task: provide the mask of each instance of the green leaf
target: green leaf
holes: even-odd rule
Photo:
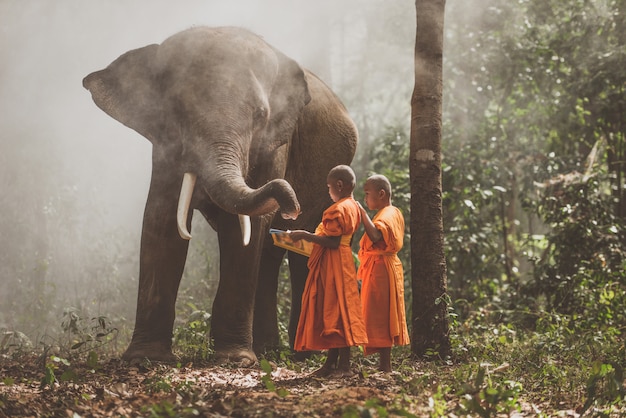
[[[71,346],[71,349],[74,350],[79,348],[85,344],[85,341],[80,341],[82,342],[75,343],[75,344]]]
[[[93,369],[97,369],[99,367],[98,364],[98,355],[95,351],[91,351],[88,353],[87,362],[87,366]]]
[[[62,382],[72,381],[76,381],[78,380],[78,376],[74,370],[70,368],[70,369],[65,370],[62,374],[59,379]]]
[[[262,359],[260,362],[261,369],[266,373],[271,375],[272,369],[271,365],[267,359]]]

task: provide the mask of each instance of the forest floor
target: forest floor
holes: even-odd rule
[[[380,373],[373,367],[360,365],[359,371],[350,376],[332,376],[323,379],[309,376],[316,366],[312,364],[287,368],[265,363],[265,370],[271,370],[270,375],[262,369],[226,367],[208,364],[179,366],[159,364],[145,364],[133,366],[115,359],[75,365],[56,357],[46,362],[34,356],[17,360],[0,359],[0,417],[184,417],[188,416],[219,417],[316,417],[459,416],[459,397],[449,395],[437,389],[431,374],[420,371],[420,363],[414,363],[414,367],[402,367],[402,372]],[[517,410],[487,416],[557,416],[540,412],[540,407],[519,401]],[[578,416],[574,410],[561,410],[559,417]],[[442,374],[452,373],[440,365]]]

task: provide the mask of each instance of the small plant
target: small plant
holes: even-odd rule
[[[261,379],[265,386],[270,392],[274,392],[281,397],[286,397],[289,393],[286,389],[282,388],[277,388],[275,384],[272,379],[272,367],[268,360],[262,359],[260,362],[261,369],[266,373],[261,377]]]
[[[467,385],[463,394],[462,407],[465,411],[471,414],[473,413],[484,418],[495,416],[500,413],[509,413],[513,410],[521,411],[521,407],[519,403],[519,398],[522,388],[521,384],[510,380],[506,380],[501,384],[495,384],[487,374],[485,368],[480,366],[473,383]]]
[[[438,385],[437,390],[433,395],[429,397],[429,406],[432,410],[430,416],[433,418],[443,417],[447,415],[446,412],[447,406],[445,397],[449,389],[449,388]]]
[[[342,418],[378,417],[384,418],[392,416],[415,418],[417,417],[413,414],[400,407],[392,406],[387,407],[377,398],[367,399],[363,406],[358,405],[349,405],[343,408],[342,414]]]
[[[69,360],[53,355],[49,357],[49,358],[44,367],[44,375],[40,382],[40,386],[42,389],[46,387],[53,387],[55,383],[71,381],[77,380],[77,376],[74,370],[70,366]],[[66,367],[66,368],[58,379],[56,375],[61,365]]]
[[[209,344],[208,337],[210,333],[210,326],[211,314],[203,310],[199,310],[192,304],[189,305],[195,310],[189,316],[184,325],[177,328],[174,334],[174,344],[182,353],[183,357],[193,360],[207,360],[213,352]]]
[[[155,418],[176,417],[177,415],[175,406],[170,401],[164,400],[159,403],[144,408],[144,412],[148,413],[147,417]]]
[[[65,349],[68,355],[80,355],[88,352],[93,361],[93,354],[95,350],[109,343],[117,337],[118,329],[112,326],[105,316],[92,317],[89,323],[85,323],[78,310],[71,307],[65,309],[63,313],[63,319],[61,325],[62,329],[66,335],[68,344],[71,344],[69,350]],[[65,345],[61,345],[62,350]]]
[[[595,403],[599,400],[607,401],[610,403],[618,403],[625,398],[626,392],[622,383],[624,380],[624,374],[622,368],[616,365],[616,366],[598,361],[593,364],[590,377],[587,382],[586,391],[587,398],[581,412],[581,416]]]
[[[144,382],[146,389],[149,393],[169,393],[173,391],[173,384],[170,376],[166,375],[165,376],[157,375],[157,376],[146,378]]]

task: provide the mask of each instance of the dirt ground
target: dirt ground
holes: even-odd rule
[[[580,417],[575,408],[565,403],[555,410],[551,405],[531,403],[520,399],[517,408],[486,412],[463,411],[461,395],[447,392],[445,380],[454,374],[454,366],[434,365],[404,360],[393,373],[377,372],[374,363],[368,364],[363,360],[353,366],[354,373],[349,376],[311,377],[320,362],[290,363],[288,368],[264,362],[257,368],[223,367],[211,363],[182,365],[150,364],[130,365],[117,359],[103,360],[93,359],[73,364],[59,358],[32,355],[18,358],[0,357],[0,418],[9,417],[246,417],[453,417],[486,416],[516,418],[542,416]]]
[[[45,373],[47,366],[33,358],[19,361],[2,361],[0,371],[0,417],[134,417],[141,416],[164,417],[177,416],[236,417],[304,417],[412,415],[427,416],[428,395],[424,394],[402,402],[398,400],[406,383],[399,373],[385,374],[372,370],[372,374],[355,373],[351,376],[338,376],[321,379],[307,376],[312,370],[295,371],[274,366],[270,376],[260,369],[230,368],[212,365],[201,366],[189,365],[177,368],[164,365],[132,366],[113,359],[95,369],[84,366],[70,367],[62,363],[55,365],[55,380],[50,385],[50,375]]]

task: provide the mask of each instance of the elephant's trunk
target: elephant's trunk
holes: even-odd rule
[[[214,203],[228,213],[252,216],[260,216],[271,213],[280,209],[282,216],[287,219],[296,219],[300,212],[300,206],[293,188],[286,180],[277,177],[279,173],[272,175],[266,174],[275,178],[255,189],[246,184],[245,176],[248,170],[249,149],[252,139],[226,132],[222,134],[216,134],[208,147],[202,154],[204,158],[191,161],[191,167],[197,167],[198,181]],[[225,125],[229,125],[233,131],[238,121],[222,121]],[[257,172],[256,181],[261,181],[261,176]]]
[[[300,212],[299,204],[291,186],[285,179],[274,179],[257,189],[253,189],[246,185],[241,176],[208,176],[209,180],[204,185],[207,192],[215,203],[223,209],[231,213],[235,213],[239,215],[243,241],[246,246],[250,239],[250,221],[249,216],[261,216],[281,208],[282,216],[287,219],[296,219]],[[191,173],[185,173],[182,184],[177,213],[177,221],[179,233],[182,238],[187,240],[192,237],[187,228],[188,211],[197,176]]]
[[[188,212],[197,177],[194,173],[185,173],[183,178],[177,211],[177,224],[179,235],[186,240],[191,240],[191,235],[187,227]],[[239,219],[240,223],[243,245],[246,246],[250,243],[251,228],[249,215],[239,215]]]
[[[263,216],[279,209],[284,219],[296,219],[300,212],[300,207],[293,188],[285,179],[275,178],[256,189],[249,187],[245,180],[248,159],[250,138],[234,135],[232,131],[237,121],[225,121],[224,119],[219,122],[231,128],[231,132],[216,132],[209,142],[206,138],[199,137],[187,145],[183,158],[186,162],[187,172],[179,200],[178,218],[179,230],[183,239],[190,239],[186,227],[188,209],[196,181],[213,203],[228,213],[249,216]],[[241,218],[242,231],[245,235],[249,224],[249,219]],[[248,239],[244,234],[244,241]],[[215,132],[219,130],[210,129]]]

